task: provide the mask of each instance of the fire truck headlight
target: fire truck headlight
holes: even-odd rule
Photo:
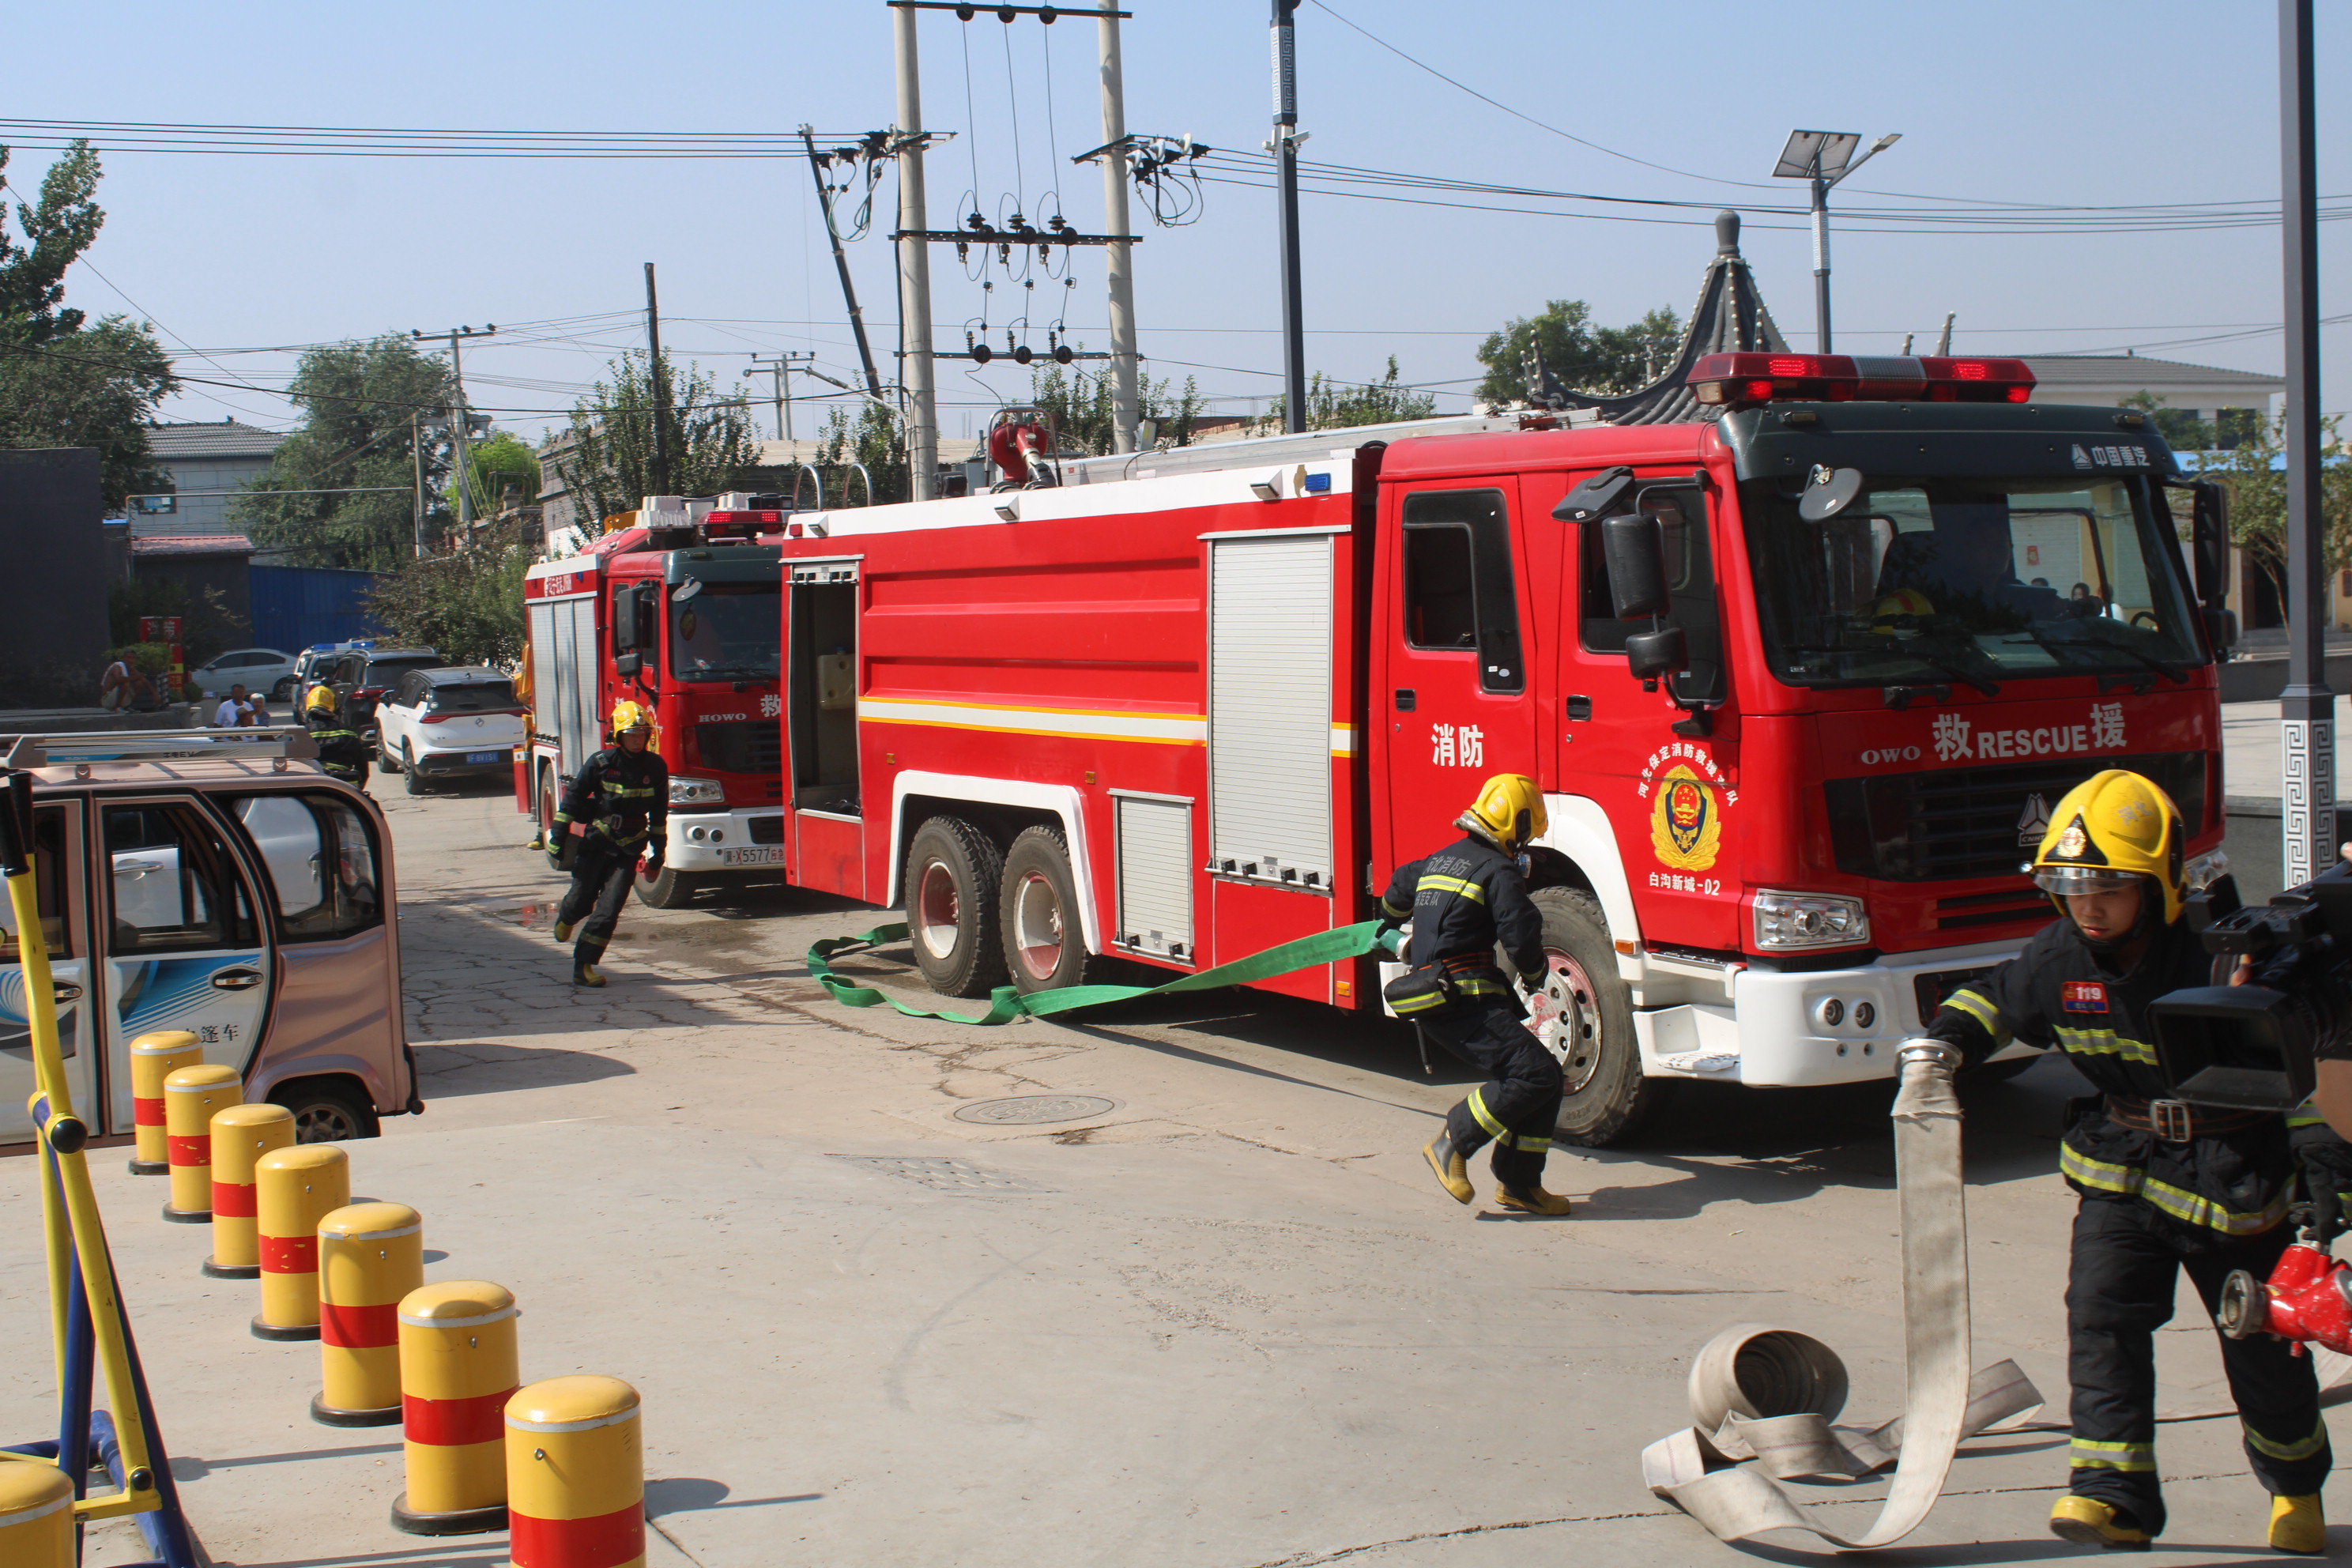
[[[688,777],[673,776],[669,783],[669,803],[672,806],[691,805],[723,805],[725,802],[723,788],[718,781]]]
[[[1779,951],[1860,944],[1869,941],[1869,922],[1864,906],[1860,900],[1827,895],[1765,889],[1757,892],[1753,904],[1756,943],[1759,950]]]

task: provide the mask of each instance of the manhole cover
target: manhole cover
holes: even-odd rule
[[[969,1193],[1035,1193],[1048,1190],[1015,1176],[987,1171],[966,1161],[951,1157],[893,1157],[835,1155],[831,1157],[903,1178],[936,1190]]]
[[[967,1122],[993,1124],[1042,1124],[1083,1120],[1108,1114],[1118,1108],[1115,1100],[1087,1096],[1045,1095],[1017,1097],[980,1101],[961,1107],[953,1112],[954,1119]]]

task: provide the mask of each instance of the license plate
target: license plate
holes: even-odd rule
[[[721,849],[721,864],[727,866],[740,866],[782,864],[784,858],[783,849],[780,847],[751,847]]]
[[[485,764],[495,763],[506,759],[506,754],[497,751],[467,752],[465,759],[468,764]]]

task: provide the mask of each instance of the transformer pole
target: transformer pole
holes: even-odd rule
[[[917,45],[917,11],[907,7],[893,7],[899,177],[899,281],[901,330],[900,378],[909,398],[906,432],[911,500],[933,500],[937,493],[937,416],[931,322],[924,169]]]
[[[1303,341],[1301,270],[1298,231],[1297,148],[1294,15],[1298,0],[1273,0],[1272,27],[1275,103],[1273,150],[1276,157],[1279,192],[1278,209],[1286,384],[1285,429],[1289,434],[1307,430],[1307,379]]]
[[[654,494],[666,496],[671,493],[672,464],[667,437],[667,390],[658,331],[658,310],[654,262],[644,263],[646,296],[646,316],[649,350],[649,385],[653,400],[650,473],[656,487]]]
[[[869,392],[877,398],[881,395],[881,384],[840,236],[835,219],[832,195],[824,173],[824,165],[814,147],[812,128],[804,123],[800,129],[816,184],[821,211],[826,225],[832,252]]]
[[[2334,723],[2336,696],[2326,684],[2326,648],[2329,600],[2321,525],[2320,405],[2313,0],[2279,0],[2286,463],[2285,479],[2288,549],[2289,681],[2281,697],[2284,853],[2282,879],[2291,888],[2335,865],[2337,848]]]
[[[1113,451],[1134,452],[1139,408],[1139,373],[1134,307],[1131,243],[1114,237],[1106,248],[1114,425]],[[1101,0],[1102,15],[1098,20],[1104,180],[1106,234],[1117,237],[1129,233],[1122,74],[1117,0]]]
[[[425,513],[423,463],[420,437],[421,427],[420,415],[413,410],[411,416],[412,452],[414,478],[413,521],[415,556],[421,560],[427,553],[425,529]]]

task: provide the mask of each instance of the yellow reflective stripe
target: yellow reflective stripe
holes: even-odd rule
[[[611,797],[630,799],[642,798],[651,798],[657,792],[651,786],[638,787],[623,785],[607,782],[602,785],[604,793]]]
[[[1454,991],[1465,994],[1502,994],[1508,993],[1509,987],[1495,982],[1476,979],[1457,979],[1453,982]]]
[[[1517,1149],[1522,1152],[1538,1153],[1548,1152],[1551,1140],[1521,1134],[1505,1134],[1496,1141],[1504,1146]]]
[[[2131,1472],[2149,1472],[2157,1468],[2153,1443],[2110,1442],[2074,1438],[2070,1444],[2070,1467],[2079,1468],[2103,1468]]]
[[[2061,1174],[2083,1185],[2128,1195],[2139,1192],[2143,1175],[2138,1167],[2098,1161],[2082,1153],[2070,1144],[2061,1143]]]
[[[1481,903],[1486,901],[1485,890],[1477,884],[1462,879],[1435,875],[1424,875],[1418,880],[1416,891],[1448,891]]]
[[[1392,1011],[1401,1016],[1444,1007],[1450,999],[1442,992],[1433,992],[1402,1001],[1391,1001],[1390,1005]]]
[[[2315,1457],[2328,1447],[2328,1435],[2324,1415],[2310,1436],[2292,1443],[2280,1443],[2264,1437],[2251,1426],[2242,1420],[2242,1436],[2247,1446],[2262,1455],[2282,1461],[2298,1461]]]
[[[2158,1065],[2158,1058],[2150,1046],[2137,1040],[2117,1036],[2112,1029],[2083,1030],[2058,1026],[2055,1029],[2061,1047],[2066,1051],[2088,1055],[2116,1055],[2126,1060],[2150,1066]]]
[[[2250,1213],[2228,1210],[2224,1205],[2171,1184],[2148,1178],[2141,1167],[2099,1161],[2084,1154],[2069,1144],[2061,1144],[2061,1173],[2080,1186],[2139,1198],[2176,1218],[2231,1236],[2260,1235],[2284,1219],[2286,1205],[2284,1194],[2276,1194],[2263,1209]]]
[[[1961,989],[1946,998],[1944,1005],[1952,1007],[1977,1019],[1992,1037],[1997,1046],[2006,1046],[2013,1038],[1998,1008],[1991,1001],[1970,990]]]
[[[1471,1091],[1465,1102],[1481,1127],[1496,1139],[1507,1141],[1509,1135],[1506,1127],[1487,1110],[1483,1102],[1483,1086]]]
[[[2291,1128],[2325,1124],[2325,1119],[2315,1107],[2315,1094],[2302,1102],[2286,1114],[2286,1124]]]
[[[568,813],[559,810],[553,820],[558,823],[569,823],[573,820]]]
[[[1400,907],[1383,896],[1381,902],[1382,910],[1393,917],[1402,918],[1411,913],[1411,905]]]

